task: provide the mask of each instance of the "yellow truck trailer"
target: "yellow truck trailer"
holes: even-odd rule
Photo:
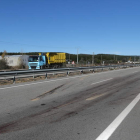
[[[50,52],[46,53],[39,53],[39,56],[29,56],[29,61],[28,63],[29,69],[40,69],[52,67],[55,68],[61,67],[66,61],[66,53],[53,53]]]
[[[66,54],[64,53],[46,53],[46,57],[48,58],[48,64],[56,64],[60,63],[61,64],[66,62]]]

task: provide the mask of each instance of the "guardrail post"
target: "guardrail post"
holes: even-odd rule
[[[15,75],[13,78],[13,84],[15,84]]]
[[[69,71],[67,71],[67,76],[69,76]]]
[[[47,74],[46,72],[45,77],[47,80]]]
[[[34,74],[34,70],[33,73],[33,78],[35,78]]]

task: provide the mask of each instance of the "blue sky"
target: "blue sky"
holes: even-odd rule
[[[140,0],[0,0],[0,51],[15,52],[64,52],[76,54],[77,52],[77,48],[79,48],[79,53],[91,54],[94,52],[95,54],[102,53],[108,54],[131,55],[140,55]]]

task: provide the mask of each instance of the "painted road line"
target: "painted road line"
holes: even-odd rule
[[[137,73],[139,71],[136,71],[132,73]]]
[[[107,94],[100,94],[102,95],[96,95],[88,98],[85,100],[91,101],[89,100],[94,100]]]
[[[109,71],[98,73],[87,74],[85,75],[77,76],[66,78],[59,79],[46,81],[38,82],[27,84],[20,85],[7,87],[1,88],[0,87],[1,90],[4,89],[16,88],[26,86],[34,85],[43,83],[47,82],[45,83],[49,82],[53,82],[61,80],[65,80],[75,78],[83,77],[89,75],[98,75],[107,73],[120,71],[132,69],[135,69],[133,68],[129,68],[125,69],[121,69],[113,71]],[[137,68],[136,66],[135,68]]]
[[[127,106],[115,120],[100,134],[102,135],[100,135],[95,139],[98,140],[108,140],[109,138],[117,128],[122,122],[125,118],[130,112],[139,101],[140,99],[140,92],[133,101]]]
[[[111,80],[112,79],[114,78],[109,78],[111,79],[108,79],[97,82],[90,84],[92,85],[100,83]]]

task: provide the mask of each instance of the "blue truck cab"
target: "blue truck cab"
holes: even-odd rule
[[[46,56],[44,55],[41,55],[37,56],[29,56],[28,63],[29,69],[42,69],[46,64]]]

